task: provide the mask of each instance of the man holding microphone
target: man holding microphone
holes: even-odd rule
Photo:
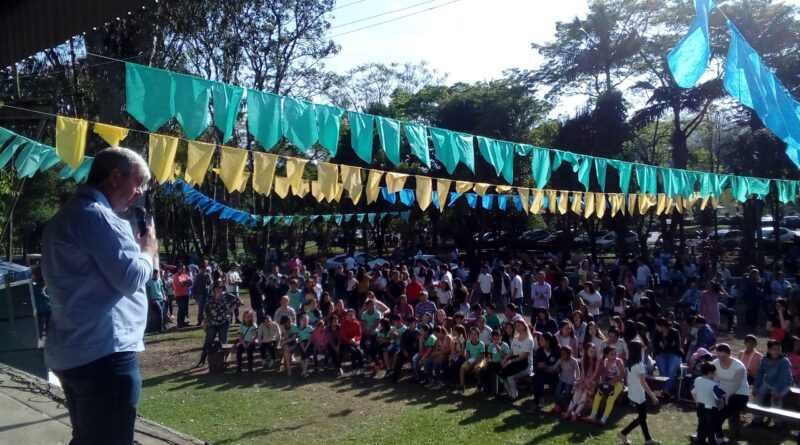
[[[152,275],[158,246],[153,227],[147,227],[144,233],[135,233],[125,215],[136,200],[142,196],[150,174],[147,164],[139,154],[127,148],[108,148],[98,153],[93,162],[86,185],[80,187],[75,195],[47,224],[43,237],[43,271],[51,296],[52,316],[45,348],[45,362],[61,380],[73,430],[72,444],[132,444],[141,383],[137,353],[144,349],[143,338],[147,317],[147,299],[144,286]]]

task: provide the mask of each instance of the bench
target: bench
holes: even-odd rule
[[[795,409],[800,409],[800,387],[796,387],[792,386],[789,393],[785,396],[784,401],[785,401],[784,405],[788,405]]]
[[[662,376],[649,375],[645,377],[648,384],[652,390],[663,390],[664,386],[669,379],[668,377]]]
[[[767,407],[748,402],[747,409],[755,416],[768,417],[772,419],[779,420],[791,423],[800,423],[800,412],[793,411],[777,408]],[[798,432],[798,444],[800,444],[800,432]]]
[[[227,365],[228,358],[234,350],[234,346],[232,343],[228,343],[221,346],[219,350],[213,350],[209,351],[208,355],[209,373],[223,373]]]

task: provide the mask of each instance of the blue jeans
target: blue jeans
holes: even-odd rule
[[[215,337],[219,337],[218,338],[221,344],[227,344],[227,338],[230,326],[230,322],[226,321],[219,325],[214,325],[208,324],[205,337],[205,342],[203,348],[206,352],[213,342]]]
[[[669,378],[664,387],[664,392],[671,393],[673,387],[675,382],[675,379],[679,372],[682,361],[680,355],[669,353],[662,353],[655,356],[656,365],[660,375]]]
[[[412,368],[414,375],[414,376],[417,381],[422,380],[420,371],[419,366],[421,358],[419,353],[418,353],[413,356],[412,361]]]
[[[141,380],[137,352],[117,352],[79,367],[61,371],[54,371],[59,378],[63,388],[73,430],[71,445],[97,444],[122,445],[130,445],[133,441],[136,412],[141,390]]]
[[[204,319],[204,311],[207,299],[207,295],[198,293],[193,295],[197,303],[198,311],[197,324],[201,324]]]
[[[568,406],[572,390],[573,385],[566,383],[559,378],[555,388],[555,401],[559,406],[564,407]]]

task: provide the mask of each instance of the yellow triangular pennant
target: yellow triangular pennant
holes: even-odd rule
[[[149,136],[149,165],[158,184],[165,183],[174,172],[174,162],[179,140],[178,138],[150,133]]]
[[[530,194],[530,189],[520,187],[522,188],[517,188],[517,192],[519,196],[521,203],[524,212],[528,213],[530,210],[530,202],[529,198]]]
[[[187,147],[187,166],[185,170],[184,177],[185,181],[190,185],[202,185],[210,163],[214,153],[215,145],[213,144],[195,141],[189,141]]]
[[[491,186],[490,184],[482,183],[475,183],[473,187],[474,191],[480,196],[484,196],[488,190]]]
[[[118,147],[120,142],[128,136],[129,129],[100,123],[96,123],[94,126],[93,132],[98,135],[112,147]]]
[[[362,168],[341,165],[341,170],[342,184],[345,190],[347,190],[350,197],[353,203],[357,203],[360,199],[364,188],[360,172]]]
[[[607,206],[607,201],[605,193],[595,193],[595,213],[598,219],[602,219],[605,214]]]
[[[449,191],[453,180],[445,179],[437,179],[437,201],[439,205],[439,210],[443,211],[446,205],[449,194]]]
[[[335,197],[336,186],[339,182],[339,165],[323,162],[318,162],[317,167],[318,181],[320,185],[322,194],[327,198]]]
[[[88,128],[88,124],[87,120],[69,118],[62,116],[57,116],[56,121],[56,153],[63,162],[65,163],[74,171],[83,163],[85,155],[86,139]]]
[[[233,147],[221,146],[220,166],[218,172],[219,175],[229,193],[239,190],[244,178],[244,170],[247,160],[248,151]]]
[[[556,193],[558,193],[554,190],[547,190],[546,193],[547,193],[548,203],[548,211],[554,214],[556,212],[557,208],[557,204]]]
[[[255,192],[265,195],[269,195],[273,186],[278,156],[268,153],[254,152],[253,153],[253,166],[252,185]]]
[[[558,210],[561,215],[563,215],[567,213],[569,206],[569,198],[568,200],[569,192],[567,191],[560,191],[559,193]]]
[[[589,218],[594,213],[595,209],[595,193],[587,192],[585,195],[584,218]]]
[[[473,188],[473,183],[469,182],[461,181],[456,181],[455,184],[455,189],[456,193],[461,194],[465,193]]]
[[[432,201],[432,182],[430,177],[420,176],[416,176],[416,195],[417,201],[422,211],[425,211],[429,206]]]
[[[398,192],[402,190],[407,178],[410,175],[406,174],[393,172],[387,172],[385,176],[386,183],[388,192],[393,193]]]
[[[544,191],[540,189],[535,189],[534,192],[533,202],[530,207],[529,210],[531,214],[538,214],[541,210],[543,206],[544,200]]]
[[[288,195],[290,187],[289,180],[285,177],[279,176],[274,177],[274,191],[276,195],[282,199],[285,199]]]
[[[366,196],[367,204],[370,204],[376,201],[380,190],[380,182],[384,172],[377,170],[370,170],[368,177],[366,191]]]

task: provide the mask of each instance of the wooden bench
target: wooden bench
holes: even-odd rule
[[[768,417],[772,419],[779,420],[791,423],[800,423],[800,412],[793,411],[777,408],[767,407],[748,402],[747,409],[755,416]],[[800,443],[800,432],[798,432],[798,437],[797,439],[799,445]]]
[[[223,373],[227,365],[228,359],[234,349],[234,345],[232,343],[221,345],[221,349],[209,351],[208,357],[209,373]]]
[[[796,387],[792,386],[789,393],[785,396],[784,401],[784,406],[788,405],[795,409],[800,410],[800,387]]]
[[[649,375],[645,377],[648,384],[652,390],[662,390],[664,386],[669,379],[668,377],[662,376]]]

